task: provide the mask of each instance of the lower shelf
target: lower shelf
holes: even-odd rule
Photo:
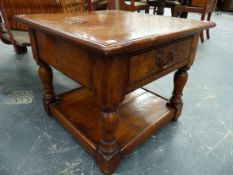
[[[133,150],[139,143],[143,141],[149,136],[156,130],[160,128],[167,123],[173,118],[174,114],[174,109],[166,107],[167,100],[164,99],[143,89],[139,89],[127,95],[126,96],[119,109],[120,117],[118,126],[116,130],[116,139],[121,151],[122,155],[126,154]],[[57,103],[52,103],[50,107],[52,115],[57,118],[59,122],[60,122],[73,134],[75,138],[79,140],[90,153],[95,154],[98,146],[100,142],[100,133],[101,133],[99,120],[101,116],[101,112],[100,108],[96,103],[95,99],[92,93],[87,90],[83,88],[80,88],[75,90],[70,91],[59,96],[61,100]]]

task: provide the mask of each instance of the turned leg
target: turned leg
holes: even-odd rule
[[[177,121],[177,120],[181,113],[183,104],[182,99],[182,92],[184,87],[186,83],[188,78],[188,75],[187,70],[189,69],[185,67],[180,69],[175,73],[174,80],[174,88],[172,96],[169,101],[167,105],[168,106],[176,109],[175,115],[172,121]]]
[[[93,87],[95,87],[95,94],[97,102],[101,108],[102,115],[99,119],[101,135],[97,148],[95,156],[96,161],[100,168],[104,173],[109,174],[113,172],[119,164],[121,159],[121,155],[120,148],[117,142],[116,133],[120,115],[119,112],[119,106],[124,99],[125,94],[126,90],[127,74],[127,57],[120,56],[120,57],[105,57],[102,59],[96,59],[96,63],[93,69],[96,70],[94,74],[96,77],[93,83]]]
[[[111,174],[115,169],[119,163],[121,159],[120,153],[118,147],[116,140],[115,133],[118,123],[119,114],[117,110],[110,110],[112,111],[106,110],[102,110],[102,116],[100,121],[101,129],[101,138],[97,153],[96,160],[100,167],[103,172],[107,174]]]
[[[202,44],[204,41],[204,34],[202,30],[201,32],[200,37]],[[205,18],[205,12],[203,12],[201,16],[201,17],[202,22]]]
[[[49,106],[50,103],[55,100],[55,93],[54,95],[52,80],[53,82],[53,76],[52,69],[47,64],[43,63],[39,63],[39,71],[38,71],[40,78],[42,82],[43,88],[43,103],[45,111],[50,115]]]

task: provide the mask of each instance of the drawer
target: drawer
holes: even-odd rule
[[[154,48],[148,51],[145,51],[138,54],[133,55],[130,57],[129,78],[129,85],[140,82],[140,81],[144,80],[148,77],[158,74],[173,68],[177,67],[177,65],[187,60],[188,62],[188,59],[191,47],[192,42],[192,38],[187,38],[189,39],[180,40],[173,43]]]

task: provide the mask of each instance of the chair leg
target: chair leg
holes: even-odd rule
[[[154,5],[153,12],[154,16],[156,12],[156,6]]]
[[[180,14],[180,18],[187,18],[188,16],[188,12],[181,12]]]
[[[213,13],[209,12],[207,17],[207,21],[211,21],[210,20],[212,14]],[[210,37],[209,33],[209,29],[206,30],[207,39],[211,38]]]
[[[201,42],[203,43],[204,41],[204,35],[203,30],[200,35]],[[202,13],[201,18],[202,22],[205,18],[205,13],[206,12]]]
[[[27,53],[27,47],[24,46],[14,45],[14,49],[16,53],[16,54],[20,54]]]
[[[178,11],[176,7],[172,8],[174,9],[171,8],[172,13],[172,17],[178,17]]]
[[[200,35],[201,42],[203,43],[204,41],[204,37],[203,30]]]
[[[209,12],[207,16],[207,21],[210,21],[212,13],[213,12]]]
[[[173,16],[174,12],[174,7],[171,7],[171,16]]]
[[[208,39],[210,38],[209,32],[209,29],[206,29],[207,40]]]

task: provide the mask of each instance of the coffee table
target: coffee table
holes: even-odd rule
[[[193,63],[201,30],[216,26],[211,22],[203,22],[191,20],[159,16],[146,15],[115,10],[111,11],[90,12],[71,14],[20,15],[14,18],[28,25],[33,54],[35,60],[39,66],[39,74],[43,87],[43,102],[45,111],[56,118],[94,157],[101,170],[107,174],[112,173],[125,155],[131,152],[136,146],[147,138],[153,133],[171,120],[176,121],[180,115],[183,105],[181,95],[188,77],[187,71]],[[176,70],[174,78],[174,89],[171,99],[166,99],[141,87]],[[52,71],[51,66],[83,86],[58,95],[54,93]]]

